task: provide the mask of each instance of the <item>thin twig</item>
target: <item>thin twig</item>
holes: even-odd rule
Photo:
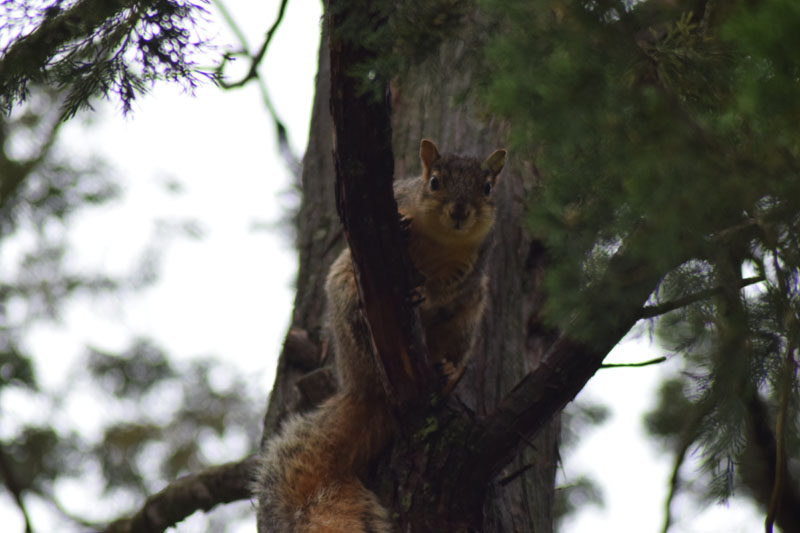
[[[249,71],[241,80],[232,83],[228,83],[223,80],[220,83],[222,87],[229,89],[243,86],[250,80],[258,77],[257,69],[264,57],[268,47],[276,31],[282,20],[288,0],[282,0],[277,17],[275,21],[268,31],[265,40],[256,55],[251,57],[251,63]],[[214,0],[214,4],[219,8],[223,16],[242,42],[245,45],[245,40],[241,31],[235,29],[235,23],[229,13],[224,7],[221,0]]]
[[[498,482],[501,486],[505,486],[535,466],[531,463],[529,463],[524,465],[520,468],[508,475],[499,480]]]
[[[634,363],[627,363],[603,364],[599,367],[602,369],[607,368],[616,368],[639,367],[643,367],[663,363],[668,359],[663,356],[657,358],[642,362]]]
[[[794,380],[796,369],[793,354],[795,347],[792,329],[791,314],[787,314],[784,304],[785,300],[779,300],[777,312],[777,318],[784,323],[789,331],[787,336],[788,340],[786,349],[785,364],[785,374],[783,378],[779,410],[776,423],[776,446],[775,477],[765,522],[765,533],[772,533],[774,524],[783,490],[783,480],[786,463],[784,446],[785,432],[785,420],[788,409],[788,402]],[[781,267],[777,247],[771,247],[773,266],[781,294],[786,298],[789,293],[789,288],[786,275]]]
[[[711,404],[707,403],[704,405],[698,405],[693,417],[685,427],[681,436],[680,447],[676,454],[675,461],[670,479],[670,485],[669,492],[664,504],[665,512],[664,521],[662,529],[662,533],[667,533],[672,521],[671,505],[677,493],[680,481],[680,469],[684,462],[689,449],[697,438],[698,430],[705,418],[711,410]]]
[[[228,57],[227,55],[217,69],[220,81],[220,87],[227,90],[240,87],[250,80],[255,80],[261,94],[262,100],[275,124],[278,139],[279,151],[296,182],[300,184],[302,168],[300,159],[293,151],[288,141],[287,131],[274,106],[267,90],[266,84],[256,70],[262,59],[267,46],[282,19],[287,0],[283,0],[277,19],[269,31],[264,44],[259,52],[260,56],[253,58],[250,70],[245,78],[235,83],[225,83],[222,71],[226,64]],[[228,26],[239,41],[245,54],[250,56],[249,45],[245,35],[241,28],[225,6],[222,0],[212,0]]]
[[[640,318],[646,319],[655,317],[702,300],[706,299],[721,293],[726,289],[723,287],[719,286],[688,295],[668,302],[643,307],[640,313]],[[766,280],[766,278],[762,275],[741,279],[738,285],[740,289]]]
[[[787,414],[789,410],[789,399],[796,375],[796,364],[793,356],[794,346],[789,346],[786,353],[785,364],[785,373],[783,381],[779,409],[776,424],[776,446],[775,477],[768,510],[765,520],[765,533],[772,533],[774,523],[783,491],[784,475],[786,467],[785,435]]]

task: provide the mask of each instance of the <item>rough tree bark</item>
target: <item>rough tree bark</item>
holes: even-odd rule
[[[502,397],[524,376],[534,369],[558,334],[543,326],[539,311],[544,298],[540,283],[544,269],[544,250],[521,226],[524,199],[538,183],[534,166],[512,153],[497,190],[500,206],[491,271],[490,309],[484,322],[477,349],[467,373],[454,394],[479,417],[493,410]],[[271,436],[287,413],[312,407],[319,400],[302,391],[329,390],[331,374],[324,370],[330,362],[324,325],[324,281],[327,270],[344,243],[335,205],[332,128],[329,106],[329,54],[327,36],[323,35],[309,143],[304,160],[302,183],[304,196],[299,216],[300,267],[294,313],[264,422],[264,438]],[[463,47],[456,41],[443,47],[435,61],[439,62],[437,75],[431,77],[430,70],[414,72],[393,84],[393,120],[395,175],[399,177],[419,173],[418,146],[421,137],[434,138],[443,150],[472,154],[482,158],[505,144],[505,126],[480,112],[471,95],[457,105],[452,103],[470,87],[472,77],[464,59]],[[488,494],[483,512],[483,531],[526,531],[551,532],[559,424],[556,417],[486,489]]]

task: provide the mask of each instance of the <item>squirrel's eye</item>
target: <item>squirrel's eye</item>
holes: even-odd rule
[[[489,196],[491,193],[493,189],[491,181],[484,184],[484,192],[485,196]]]
[[[429,181],[429,185],[431,190],[434,191],[438,190],[440,187],[440,183],[437,177],[436,176],[432,176]]]

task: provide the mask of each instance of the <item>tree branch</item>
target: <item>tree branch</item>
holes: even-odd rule
[[[489,481],[515,456],[524,444],[524,438],[533,436],[580,391],[600,367],[606,355],[627,333],[639,319],[640,311],[663,275],[663,271],[633,257],[626,251],[637,246],[623,246],[610,263],[603,280],[597,285],[589,316],[607,316],[610,309],[614,309],[613,317],[588,341],[575,340],[569,333],[562,334],[546,353],[538,367],[523,378],[498,405],[494,411],[477,425],[469,441],[474,443],[468,463],[477,466],[464,474],[467,478],[464,483]],[[626,294],[625,303],[605,301],[604,295]],[[649,238],[648,234],[643,230],[630,238],[638,241]],[[674,257],[670,264],[678,266],[686,257]]]
[[[708,402],[695,405],[695,409],[691,417],[681,433],[678,450],[676,454],[670,479],[669,492],[664,504],[665,511],[662,533],[667,533],[672,523],[672,503],[677,493],[680,481],[680,469],[684,462],[689,449],[696,441],[701,427],[704,420],[712,410],[712,404]]]
[[[0,173],[4,176],[0,185],[0,213],[12,202],[12,198],[17,195],[31,174],[49,155],[57,139],[62,122],[56,117],[48,126],[43,140],[37,148],[34,155],[24,160],[20,161],[9,158],[4,150],[0,150]],[[13,121],[0,126],[0,128],[13,127],[17,124]],[[6,139],[0,138],[0,144]],[[51,117],[45,116],[44,121]]]
[[[775,437],[776,444],[775,455],[775,477],[770,498],[767,515],[765,519],[765,533],[772,533],[774,524],[783,494],[786,482],[784,478],[788,476],[786,450],[786,420],[789,409],[789,399],[794,386],[797,369],[793,354],[795,349],[790,343],[786,350],[784,373],[780,393],[780,401],[776,424]]]
[[[794,387],[797,369],[794,356],[797,325],[794,319],[794,315],[785,303],[781,302],[778,306],[778,318],[788,330],[786,351],[784,359],[783,377],[777,382],[780,389],[780,401],[776,424],[775,437],[775,463],[774,470],[775,474],[765,521],[765,533],[772,533],[775,520],[783,497],[785,482],[784,478],[788,477],[787,462],[785,451],[785,430],[786,418],[789,407],[789,398]],[[788,296],[791,292],[788,281],[789,277],[783,270],[778,259],[779,255],[774,246],[772,250],[773,264],[781,293]]]
[[[268,31],[265,40],[257,53],[251,57],[251,64],[247,74],[241,80],[231,83],[220,81],[221,86],[226,89],[236,88],[244,85],[252,79],[259,77],[257,70],[263,59],[274,34],[282,21],[288,0],[282,0],[277,17],[273,24]],[[216,5],[231,28],[240,40],[246,52],[248,47],[244,35],[238,28],[233,19],[220,0],[214,0],[214,4]],[[218,73],[223,68],[225,63],[224,62],[219,66]]]
[[[667,358],[663,356],[661,357],[655,358],[647,361],[636,363],[603,364],[599,367],[602,369],[615,368],[637,368],[642,367],[649,366],[666,362]]]
[[[331,111],[334,125],[334,154],[336,170],[336,196],[338,209],[350,247],[364,313],[373,339],[382,379],[392,405],[406,407],[426,400],[428,391],[434,390],[434,375],[428,364],[418,312],[410,303],[414,288],[419,282],[405,246],[406,236],[399,222],[392,187],[394,160],[391,143],[392,139],[390,98],[387,80],[354,77],[354,72],[375,57],[375,52],[338,29],[346,22],[349,27],[375,28],[383,18],[369,8],[335,0],[330,2]],[[397,412],[410,412],[406,408]]]
[[[424,442],[427,452],[412,455],[415,464],[424,460],[423,473],[413,465],[405,466],[414,476],[423,478],[432,492],[440,495],[437,509],[448,509],[444,519],[467,529],[479,527],[483,519],[481,510],[490,481],[516,457],[520,450],[577,394],[600,367],[606,355],[625,335],[638,320],[641,309],[659,283],[664,273],[686,261],[692,252],[679,250],[668,262],[652,265],[636,253],[642,242],[650,242],[655,237],[644,227],[633,233],[610,262],[603,278],[593,285],[582,310],[586,313],[552,343],[536,368],[522,379],[498,404],[493,413],[476,420],[474,414],[451,400],[425,419],[425,426],[418,425],[420,431],[432,436]],[[407,481],[412,475],[407,472],[393,481],[393,488],[402,492],[409,486],[423,492],[422,484]]]
[[[777,440],[770,423],[769,411],[766,404],[756,393],[751,396],[746,402],[747,412],[748,437],[747,444],[755,452],[752,473],[742,471],[742,480],[760,504],[769,507],[772,497],[772,493],[778,473],[775,468],[778,462]],[[783,490],[778,493],[779,502],[776,506],[775,522],[782,531],[800,531],[800,492],[797,484],[789,471],[785,470],[782,475],[786,477],[783,486]]]
[[[216,505],[250,498],[250,486],[253,472],[257,464],[258,456],[250,456],[240,461],[228,463],[210,468],[198,473],[189,475],[174,481],[158,493],[149,497],[139,511],[129,518],[117,520],[107,527],[106,533],[145,533],[160,532],[178,523],[198,510],[208,511]]]
[[[718,286],[673,300],[659,304],[643,307],[640,314],[641,319],[652,318],[705,299],[721,294],[726,288]],[[739,289],[764,281],[765,277],[761,275],[739,280],[738,285]]]
[[[15,96],[25,96],[28,82],[37,80],[42,77],[45,67],[66,44],[92,34],[109,19],[124,11],[138,5],[145,8],[157,0],[81,0],[65,11],[59,13],[56,8],[53,15],[46,15],[43,21],[35,30],[13,43],[0,58],[0,101],[5,100],[4,105],[8,107]]]
[[[30,26],[36,26],[31,32],[14,40],[0,60],[0,107],[9,113],[15,102],[26,99],[30,83],[50,84],[66,94],[61,118],[66,121],[82,109],[91,108],[89,101],[99,95],[120,97],[123,113],[129,112],[134,99],[148,90],[156,80],[167,80],[180,83],[189,91],[194,91],[201,79],[216,81],[212,73],[196,68],[192,56],[206,48],[207,43],[193,37],[197,14],[206,12],[199,2],[168,0],[77,0],[73,3],[55,2],[45,9],[35,10],[15,24],[20,36]]]

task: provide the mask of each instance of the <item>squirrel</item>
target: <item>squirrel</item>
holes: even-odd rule
[[[394,532],[388,511],[362,482],[372,461],[391,438],[394,421],[377,371],[368,330],[362,316],[349,248],[345,248],[330,268],[326,284],[329,320],[336,357],[339,391],[312,412],[287,420],[279,434],[268,441],[262,453],[254,487],[258,500],[258,531],[318,533]],[[421,177],[395,181],[394,192],[400,215],[409,221],[409,255],[424,279],[421,289],[420,317],[431,362],[441,371],[446,395],[460,379],[476,339],[476,333],[486,306],[488,279],[484,269],[492,240],[487,237],[495,222],[495,185],[505,162],[506,150],[498,149],[485,160],[440,152],[434,142],[425,138],[420,142]]]

